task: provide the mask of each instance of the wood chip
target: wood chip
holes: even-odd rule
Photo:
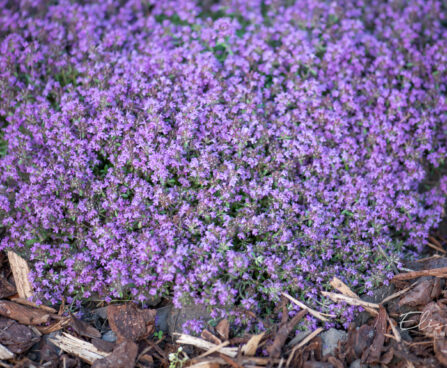
[[[404,294],[408,291],[414,286],[417,284],[415,282],[412,286],[411,284],[410,286],[391,295],[383,299],[383,300],[378,304],[383,305],[388,302]]]
[[[220,367],[221,364],[219,362],[213,361],[205,361],[203,362],[199,362],[188,367],[191,368],[216,368]]]
[[[219,356],[228,364],[232,367],[235,368],[245,368],[242,365],[235,361],[233,359],[226,355],[221,353],[219,353]]]
[[[20,298],[11,298],[10,300],[16,303],[17,303],[28,306],[43,310],[49,313],[56,314],[57,312],[55,309],[44,305],[38,305],[35,303],[26,299]]]
[[[332,277],[334,278],[330,281],[330,285],[344,295],[349,296],[353,298],[358,298],[358,295],[353,292],[345,283],[336,277]]]
[[[267,349],[269,353],[271,359],[275,359],[280,357],[282,349],[289,335],[301,319],[308,313],[307,310],[302,310],[293,317],[292,320],[286,323],[280,327],[276,335],[272,344]]]
[[[378,314],[374,322],[375,334],[373,342],[371,343],[365,351],[363,351],[361,360],[368,364],[376,364],[380,363],[380,357],[384,348],[385,337],[387,321],[387,314],[385,308],[381,306]]]
[[[444,278],[447,277],[447,267],[440,267],[442,268],[437,268],[426,270],[408,272],[395,275],[392,279],[392,281],[400,281],[409,280],[420,277],[425,276],[429,276],[440,277]]]
[[[76,333],[82,336],[88,337],[91,338],[101,338],[101,334],[97,329],[85,322],[79,319],[74,316],[71,316],[70,326],[71,326]]]
[[[125,341],[120,344],[116,346],[111,354],[106,357],[96,360],[92,366],[92,368],[131,368],[135,367],[135,361],[137,357],[138,351],[138,345],[131,341]]]
[[[0,300],[0,315],[9,318],[13,319],[23,324],[28,325],[38,325],[43,324],[49,321],[50,315],[46,312],[42,310],[28,307],[10,301],[4,300]]]
[[[0,360],[7,360],[12,359],[14,358],[14,354],[8,349],[4,346],[0,344]]]
[[[192,345],[203,350],[207,351],[217,346],[217,345],[208,342],[200,338],[184,334],[174,333],[174,336],[178,336],[176,343],[179,344]],[[237,356],[237,348],[233,348],[223,347],[218,350],[218,352],[233,358]]]
[[[326,292],[322,292],[323,295],[328,297],[335,302],[343,301],[350,305],[361,306],[365,308],[372,308],[377,309],[381,306],[379,304],[367,302],[362,300],[350,297],[340,294],[330,292]]]
[[[3,275],[0,275],[0,297],[1,299],[9,297],[17,294],[17,291],[15,287],[10,283],[8,281]]]
[[[92,365],[96,360],[101,359],[109,355],[109,353],[106,353],[99,350],[92,344],[80,339],[66,333],[62,333],[61,335],[58,335],[49,339],[49,341],[58,347],[62,350],[79,358],[87,363]]]
[[[293,357],[295,353],[298,349],[302,347],[308,343],[315,337],[323,331],[323,328],[318,328],[310,334],[297,345],[293,348],[290,354],[286,363],[286,367],[289,367]]]
[[[117,337],[117,343],[119,344],[124,341],[128,340],[133,341],[138,341],[148,336],[154,332],[155,328],[155,319],[156,311],[151,309],[139,309],[134,303],[128,303],[121,305],[109,305],[107,308],[107,316],[110,327]]]
[[[255,335],[253,335],[250,339],[242,348],[242,353],[247,356],[254,356],[256,353],[256,349],[257,351],[260,342],[266,333],[264,331],[263,333]]]
[[[33,295],[32,287],[28,277],[30,272],[29,267],[26,261],[20,256],[16,253],[12,251],[8,251],[7,254],[10,265],[13,275],[17,291],[20,298],[27,299],[31,298]]]
[[[282,295],[301,308],[308,311],[309,313],[318,319],[319,319],[322,321],[328,321],[328,320],[323,314],[312,309],[301,302],[297,300],[291,296],[286,293],[282,293]],[[331,315],[327,315],[330,317],[334,318],[337,316]]]
[[[71,319],[70,317],[66,317],[54,323],[47,326],[38,326],[36,327],[39,332],[40,330],[40,333],[45,335],[62,329],[69,325],[70,325]]]
[[[0,344],[4,345],[7,349],[16,354],[21,354],[25,352],[31,348],[34,344],[40,340],[40,337],[35,334],[29,327],[19,323],[13,320],[2,317],[0,317]]]

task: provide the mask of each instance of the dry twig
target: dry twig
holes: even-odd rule
[[[207,351],[216,347],[217,345],[211,343],[204,340],[203,339],[188,335],[175,333],[174,335],[179,336],[175,343],[179,344],[192,345],[203,350]],[[223,347],[216,351],[233,358],[237,356],[237,348]]]
[[[420,277],[425,276],[443,277],[447,277],[447,267],[440,267],[442,268],[437,268],[426,270],[408,272],[395,275],[392,279],[392,281],[400,281],[409,280]]]
[[[326,316],[334,318],[337,316],[326,314],[324,314],[316,311],[307,306],[303,303],[297,300],[288,294],[286,293],[282,293],[282,295],[301,308],[308,311],[309,313],[318,319],[322,321],[328,321],[328,319],[324,316]]]
[[[322,292],[323,295],[328,297],[335,302],[343,301],[350,305],[361,306],[365,308],[372,308],[377,309],[379,308],[379,304],[363,301],[363,300],[350,297],[340,294],[338,294],[330,292],[326,292]]]

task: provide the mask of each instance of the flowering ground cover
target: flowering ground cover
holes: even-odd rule
[[[14,249],[33,263],[32,281],[42,300],[58,301],[64,294],[69,302],[98,295],[108,301],[119,297],[145,303],[157,296],[171,296],[176,305],[187,302],[223,307],[236,305],[259,313],[269,311],[284,291],[327,313],[338,313],[348,323],[354,310],[331,302],[320,295],[334,275],[362,294],[392,277],[390,260],[423,249],[429,232],[441,221],[447,188],[447,177],[441,173],[446,153],[447,123],[447,10],[441,0],[344,1],[302,0],[142,1],[0,0],[0,15],[0,217],[3,234],[0,249]]]

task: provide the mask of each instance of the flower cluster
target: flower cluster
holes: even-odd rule
[[[328,2],[324,0],[242,0],[196,1],[119,0],[93,1],[0,0],[0,122],[5,148],[0,153],[0,222],[5,232],[0,248],[21,251],[33,264],[32,280],[42,299],[57,301],[62,294],[71,298],[101,295],[107,300],[126,297],[143,303],[156,296],[171,295],[176,305],[188,301],[219,307],[234,305],[257,312],[276,301],[283,290],[329,313],[340,308],[319,295],[334,274],[359,291],[367,291],[390,276],[390,265],[378,250],[382,247],[391,257],[406,249],[421,250],[430,230],[441,220],[447,186],[447,178],[441,174],[447,147],[447,37],[446,8],[442,0],[365,0]]]

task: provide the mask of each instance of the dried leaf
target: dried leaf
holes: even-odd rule
[[[144,310],[139,309],[131,303],[118,306],[112,305],[108,306],[107,313],[109,323],[111,328],[115,333],[117,337],[117,343],[120,343],[126,340],[137,341],[149,336],[155,330],[155,319],[156,311],[148,309]]]
[[[228,340],[229,338],[229,323],[227,319],[224,319],[220,321],[216,327],[216,330],[217,332],[223,340]]]
[[[115,348],[111,354],[106,357],[102,359],[97,360],[93,363],[92,368],[132,368],[135,366],[135,362],[138,352],[138,346],[134,342],[128,341],[124,341]]]
[[[253,335],[247,343],[242,348],[242,352],[247,356],[254,356],[256,353],[256,351],[260,342],[264,336],[265,332],[262,333],[257,335]]]
[[[23,324],[28,325],[37,325],[42,324],[48,322],[50,315],[49,313],[42,310],[28,307],[12,302],[4,300],[0,300],[0,315],[9,318],[13,319]]]

